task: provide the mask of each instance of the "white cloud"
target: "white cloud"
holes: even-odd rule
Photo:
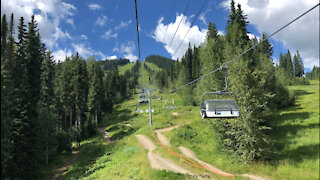
[[[74,27],[74,23],[73,19],[69,18],[65,20],[67,21],[66,22],[71,25],[73,26],[71,27]]]
[[[82,43],[78,44],[72,43],[71,44],[74,49],[75,54],[77,51],[79,55],[85,58],[86,58],[93,55],[97,57],[98,55],[100,58],[101,59],[105,59],[106,57],[106,55],[100,51],[96,51],[91,48],[90,46],[86,46],[86,45]]]
[[[118,44],[116,46],[113,50],[114,52],[118,52],[122,54],[124,54],[124,58],[129,59],[131,63],[132,62],[134,62],[139,58],[132,53],[135,51],[135,45],[133,41],[128,41],[127,44],[122,44],[121,43],[120,48]]]
[[[130,60],[130,62],[137,62],[135,61],[139,58],[131,53],[128,54],[127,54],[123,57],[126,59]]]
[[[247,14],[249,23],[253,25],[260,33],[265,32],[269,35],[298,16],[318,3],[320,3],[316,0],[298,0],[294,1],[288,0],[265,0],[261,1],[247,0],[235,0],[236,4],[240,3],[245,14]],[[271,38],[276,41],[282,42],[283,46],[288,49],[294,54],[298,48],[304,61],[305,68],[311,68],[315,65],[319,65],[319,7],[318,7],[306,15],[283,30]],[[220,4],[224,9],[229,9],[230,0],[227,0]]]
[[[82,34],[81,34],[80,38],[86,40],[88,40],[88,37],[86,35]]]
[[[101,37],[105,39],[106,40],[110,39],[111,38],[117,38],[118,36],[118,34],[116,33],[112,33],[112,30],[110,29],[106,31]]]
[[[122,28],[124,28],[131,24],[133,22],[130,20],[126,22],[121,21],[119,25],[114,28],[117,30],[118,30]]]
[[[88,6],[90,10],[98,10],[102,8],[100,5],[94,3],[90,3],[92,4],[88,4],[90,5]]]
[[[54,34],[52,35],[55,39],[56,40],[63,39],[61,40],[71,39],[71,37],[69,33],[68,32],[64,32],[58,27],[56,27],[56,30]]]
[[[96,24],[100,26],[104,26],[105,25],[107,20],[108,20],[108,17],[106,16],[99,17],[101,16],[99,16],[96,21]]]
[[[1,15],[6,14],[9,20],[10,13],[14,13],[14,24],[17,25],[20,17],[24,17],[26,25],[31,19],[31,15],[35,14],[35,19],[38,24],[39,32],[44,43],[50,48],[54,47],[58,47],[57,40],[60,39],[55,37],[57,36],[53,36],[56,32],[59,25],[62,20],[67,21],[73,16],[73,12],[77,10],[72,4],[65,3],[60,0],[49,1],[45,0],[36,0],[38,1],[31,0],[27,0],[23,1],[19,0],[10,0],[6,1],[1,1]]]
[[[172,22],[166,25],[162,23],[163,19],[164,18],[160,18],[158,22],[157,26],[153,33],[153,38],[158,42],[164,43],[164,47],[167,51],[172,57],[172,59],[177,59],[177,58],[181,59],[188,47],[189,42],[192,46],[199,46],[205,39],[207,33],[207,29],[204,29],[200,30],[198,26],[195,25],[191,27],[191,28],[188,34],[185,39],[183,39],[189,28],[191,24],[192,23],[188,20],[191,18],[184,18],[181,23],[176,35],[171,45],[172,46],[169,46],[172,38],[181,19],[182,17],[183,19],[183,14],[179,15],[177,15],[176,18],[175,22]],[[180,48],[179,49],[175,55],[175,53],[178,47],[182,40],[183,41]],[[167,32],[165,38],[163,39],[167,25],[168,27]]]
[[[211,8],[208,8],[208,9],[199,15],[199,20],[201,20],[206,26],[207,24],[207,22],[205,17],[207,13],[209,13],[211,10]]]
[[[256,38],[257,40],[261,40],[261,37],[255,35],[251,33],[247,33],[247,34],[250,40],[251,39]]]
[[[117,56],[115,55],[111,55],[113,56],[107,56],[106,59],[110,60],[117,59]]]
[[[57,50],[52,53],[55,61],[57,62],[60,61],[62,62],[63,60],[64,62],[66,57],[70,57],[72,54],[71,50],[65,50],[67,49],[61,50],[63,49],[59,49]]]

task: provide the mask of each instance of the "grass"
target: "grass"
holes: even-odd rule
[[[194,151],[198,158],[203,160],[227,172],[238,174],[246,173],[258,175],[274,179],[319,179],[319,81],[311,81],[311,85],[305,86],[296,86],[288,87],[297,97],[296,105],[285,109],[280,110],[274,113],[269,122],[274,127],[270,132],[270,137],[274,140],[273,145],[277,152],[271,162],[259,162],[252,164],[243,164],[240,159],[224,151],[219,142],[213,128],[214,120],[201,120],[199,113],[199,108],[192,106],[182,106],[182,100],[178,95],[161,93],[158,91],[153,92],[153,95],[162,96],[162,101],[152,100],[152,106],[154,110],[152,128],[156,129],[168,127],[178,124],[185,124],[185,125],[170,132],[163,133],[169,138],[175,152],[179,152],[177,146],[184,146],[189,148]],[[79,158],[66,173],[63,179],[194,179],[193,177],[176,173],[151,169],[148,161],[147,152],[136,140],[135,135],[139,134],[143,134],[149,137],[156,144],[150,130],[148,114],[144,113],[134,114],[134,110],[137,103],[138,95],[133,97],[116,106],[114,112],[110,114],[105,114],[100,126],[105,127],[111,137],[112,142],[105,142],[100,135],[95,136],[81,143]],[[198,170],[181,162],[178,158],[174,157],[165,150],[158,147],[155,151],[163,156],[171,159],[178,164],[193,172],[197,172],[201,174],[205,173],[205,170]],[[175,99],[176,110],[166,110],[162,108],[164,104],[165,99]],[[209,178],[220,179],[227,179],[207,172]],[[142,105],[140,109],[147,109],[148,105]],[[178,117],[172,115],[172,112],[178,112]],[[149,68],[154,68],[153,66],[148,64]],[[237,179],[245,179],[237,176]],[[143,78],[148,78],[145,74]]]
[[[127,70],[131,70],[132,68],[135,64],[136,63],[129,63],[123,66],[118,66],[119,74],[123,75]]]

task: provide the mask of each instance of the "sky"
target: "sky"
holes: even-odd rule
[[[19,24],[18,20],[22,15],[28,23],[34,13],[38,25],[41,38],[48,49],[52,51],[56,61],[64,61],[66,57],[76,53],[85,58],[94,55],[97,60],[126,58],[134,63],[138,58],[138,50],[134,0],[90,0],[86,1],[70,0],[1,0],[1,15],[6,14],[9,20],[10,13],[14,13],[15,25]],[[189,44],[199,46],[205,39],[209,22],[214,22],[220,34],[225,34],[229,11],[230,0],[208,0],[196,20],[195,18],[204,0],[191,0],[188,6],[188,0],[137,0],[140,42],[141,60],[143,61],[148,55],[157,54],[174,59],[181,59]],[[282,26],[317,4],[318,0],[235,0],[236,3],[240,3],[244,12],[247,16],[249,23],[247,27],[249,37],[255,37],[260,38],[264,31],[268,36]],[[310,71],[314,65],[319,66],[319,5],[318,7],[270,39],[274,50],[273,59],[276,64],[279,60],[279,52],[286,53],[289,49],[292,55],[298,50],[302,57],[306,71]],[[179,30],[175,31],[180,23]],[[176,37],[172,39],[176,31]]]

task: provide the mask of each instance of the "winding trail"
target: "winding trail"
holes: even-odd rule
[[[144,148],[149,150],[148,155],[148,157],[151,167],[155,169],[163,169],[190,175],[195,176],[195,174],[176,164],[169,159],[166,159],[161,157],[157,154],[152,152],[153,150],[157,148],[149,138],[143,135],[136,135],[136,137],[140,143]],[[216,174],[222,175],[228,177],[232,177],[239,176],[247,178],[253,180],[270,180],[268,179],[260,176],[249,174],[237,174],[235,175],[224,171],[206,162],[199,159],[191,149],[181,146],[177,148],[181,151],[181,153],[184,155],[194,160],[204,167],[206,169]],[[167,132],[180,127],[184,125],[185,124],[180,124],[167,128],[155,130],[157,136],[161,144],[167,146],[167,147],[171,146],[170,141],[167,137],[162,134],[162,133]],[[197,176],[195,177],[201,178],[201,176]]]
[[[53,175],[52,180],[55,180],[59,178],[64,176],[64,172],[66,172],[70,167],[77,159],[79,155],[79,151],[77,150],[73,150],[72,152],[73,156],[70,160],[65,163],[64,163],[63,167],[60,168],[55,170],[54,177]]]
[[[136,135],[136,137],[139,142],[143,147],[149,151],[148,153],[148,157],[150,165],[153,169],[166,170],[184,174],[188,174],[194,176],[196,175],[187,170],[181,166],[175,163],[171,160],[166,158],[161,157],[159,154],[152,152],[153,150],[157,148],[157,147],[147,136],[143,135]]]

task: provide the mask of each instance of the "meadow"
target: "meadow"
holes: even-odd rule
[[[272,140],[273,153],[269,161],[259,162],[251,164],[245,164],[236,156],[227,152],[220,144],[214,126],[216,119],[201,119],[199,112],[199,107],[189,106],[184,106],[181,97],[177,94],[153,92],[153,97],[161,97],[162,100],[152,99],[152,107],[155,111],[152,115],[152,129],[159,129],[173,126],[179,124],[184,124],[180,128],[164,133],[170,140],[173,151],[179,152],[177,147],[184,146],[194,151],[199,158],[227,172],[235,174],[237,179],[246,179],[236,175],[248,173],[272,179],[319,179],[319,81],[311,81],[311,85],[303,86],[291,86],[287,88],[295,95],[297,103],[293,106],[273,112],[269,117],[268,123],[272,128],[268,133]],[[100,134],[81,142],[79,157],[65,173],[62,179],[195,179],[191,176],[162,170],[155,170],[150,167],[148,160],[147,150],[143,149],[134,136],[140,134],[146,135],[157,145],[150,128],[148,113],[135,113],[134,110],[137,105],[138,95],[134,95],[133,97],[114,107],[113,114],[104,114],[103,119],[99,126],[104,127],[110,137],[110,142],[104,140]],[[222,176],[216,175],[202,169],[198,169],[182,162],[179,158],[175,157],[162,148],[158,148],[156,152],[191,171],[201,175],[205,178],[224,179],[231,179]],[[165,99],[174,99],[176,109],[163,109]],[[144,104],[139,108],[145,111],[149,107]],[[148,77],[146,72],[143,77],[145,83]],[[148,63],[149,68],[156,70],[153,66]],[[155,86],[149,84],[149,89]]]

